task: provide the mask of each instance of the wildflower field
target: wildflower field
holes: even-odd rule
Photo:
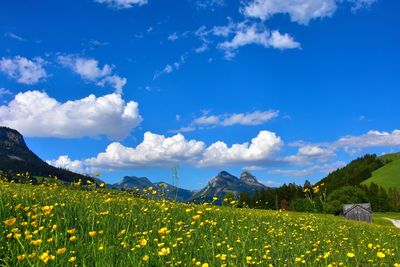
[[[204,266],[245,266],[249,265],[272,266],[395,266],[400,262],[400,231],[393,227],[347,221],[334,216],[223,207],[210,204],[201,205],[177,203],[157,199],[157,193],[150,188],[150,198],[135,198],[129,193],[88,186],[85,190],[72,186],[43,185],[39,186],[0,182],[0,266]]]

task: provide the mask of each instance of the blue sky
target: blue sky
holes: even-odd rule
[[[314,182],[336,168],[365,153],[384,153],[400,151],[400,133],[398,101],[400,97],[400,27],[397,15],[400,5],[397,1],[369,0],[281,0],[249,0],[245,1],[199,0],[163,1],[159,0],[87,0],[81,1],[4,1],[0,4],[0,124],[15,128],[23,133],[30,148],[42,158],[54,165],[85,173],[101,173],[104,180],[113,183],[125,175],[147,176],[153,181],[171,181],[171,167],[180,165],[180,186],[197,190],[222,169],[237,175],[244,169],[250,169],[260,181],[273,186],[290,182],[303,183],[306,178]]]

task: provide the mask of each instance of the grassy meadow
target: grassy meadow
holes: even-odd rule
[[[271,211],[215,206],[211,204],[200,205],[177,203],[156,199],[160,193],[150,189],[146,192],[150,198],[135,198],[129,193],[116,191],[90,186],[82,191],[79,185],[64,186],[50,185],[35,185],[0,182],[0,266],[203,266],[245,266],[249,265],[272,266],[395,266],[400,262],[400,230],[390,226],[346,221],[339,217],[279,211]]]
[[[396,159],[382,167],[372,172],[372,176],[366,180],[361,183],[367,185],[368,185],[372,183],[378,184],[387,190],[391,187],[394,188],[400,188],[400,159],[396,158]]]

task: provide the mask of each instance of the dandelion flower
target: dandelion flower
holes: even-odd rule
[[[351,252],[349,252],[348,254],[347,252],[347,257],[350,258],[356,257],[355,256],[355,254]]]
[[[381,259],[385,258],[385,254],[382,252],[377,252],[377,257]]]

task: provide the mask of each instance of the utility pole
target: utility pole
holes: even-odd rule
[[[179,178],[179,166],[174,166],[172,169],[172,185],[175,186],[176,190],[175,195],[175,201],[177,201],[178,196],[178,192],[179,188],[178,190]]]

